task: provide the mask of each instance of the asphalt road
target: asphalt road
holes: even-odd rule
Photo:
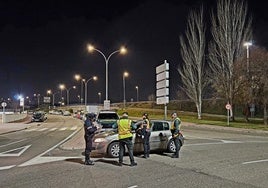
[[[50,119],[51,122],[47,121],[46,130],[36,133],[24,131],[6,136],[9,140],[3,140],[2,135],[0,138],[0,150],[3,155],[3,145],[10,145],[10,150],[16,136],[18,142],[25,138],[29,138],[27,145],[36,145],[28,148],[19,156],[0,157],[0,166],[4,165],[9,166],[15,164],[12,168],[0,169],[0,187],[90,187],[94,188],[105,187],[125,187],[123,188],[147,187],[151,188],[156,187],[218,187],[267,187],[268,183],[268,139],[267,135],[228,131],[212,129],[191,129],[186,126],[183,127],[183,132],[186,137],[185,144],[181,150],[179,159],[170,158],[171,153],[165,153],[161,154],[155,153],[151,154],[149,159],[144,159],[138,156],[134,157],[139,165],[135,167],[128,166],[129,162],[128,156],[123,157],[125,165],[121,167],[117,166],[118,159],[110,158],[103,156],[96,156],[92,159],[96,162],[94,166],[87,166],[83,165],[83,157],[81,149],[75,150],[63,150],[59,146],[64,139],[73,134],[76,130],[66,130],[59,131],[60,128],[69,127],[70,129],[73,125],[71,117],[62,117],[59,119]],[[58,126],[59,130],[52,133],[45,133],[54,127],[54,123]],[[41,135],[45,135],[43,139]]]

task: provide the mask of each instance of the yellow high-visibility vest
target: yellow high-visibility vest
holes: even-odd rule
[[[132,137],[131,128],[131,120],[127,119],[122,119],[118,120],[118,138],[121,139]]]

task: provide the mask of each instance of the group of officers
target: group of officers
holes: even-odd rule
[[[119,148],[119,158],[118,165],[121,166],[123,165],[123,158],[125,145],[127,147],[130,160],[130,166],[136,166],[137,164],[134,159],[133,150],[133,145],[132,136],[133,138],[132,130],[134,129],[132,121],[128,117],[128,113],[124,112],[121,118],[117,121],[116,126],[118,130]],[[84,136],[86,145],[85,150],[85,165],[94,165],[93,161],[90,158],[90,154],[92,147],[92,140],[94,135],[98,129],[101,129],[101,126],[96,126],[94,123],[96,119],[96,115],[94,113],[90,113],[86,115],[86,119],[84,123],[84,132],[85,132]],[[143,121],[140,127],[138,127],[136,131],[137,135],[141,137],[143,141],[144,153],[144,158],[149,158],[150,154],[150,146],[151,124],[147,113],[144,113],[142,117]],[[179,142],[180,128],[181,121],[176,112],[171,113],[172,122],[171,127],[172,138],[174,142],[176,149],[175,153],[172,156],[172,158],[179,158],[180,144]]]

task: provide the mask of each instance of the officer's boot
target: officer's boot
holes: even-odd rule
[[[90,160],[89,154],[85,154],[85,165],[94,165],[93,161]]]

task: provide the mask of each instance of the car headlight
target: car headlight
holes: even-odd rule
[[[93,141],[96,143],[106,142],[107,140],[104,138],[97,138]]]

